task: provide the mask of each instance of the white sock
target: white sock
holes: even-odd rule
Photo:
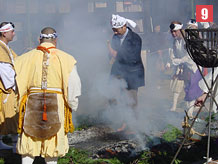
[[[34,158],[29,156],[22,156],[22,164],[32,164],[34,162]]]
[[[56,157],[52,158],[45,158],[46,164],[57,164],[57,162],[58,158]]]
[[[179,96],[180,93],[174,93],[173,96],[173,104],[171,110],[171,111],[175,111],[176,109],[177,103]]]

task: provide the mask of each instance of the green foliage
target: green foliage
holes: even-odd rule
[[[114,158],[112,159],[101,159],[90,161],[92,162],[88,164],[122,164],[118,159]]]
[[[123,164],[121,161],[116,158],[110,159],[94,159],[90,158],[90,154],[86,151],[80,150],[74,148],[70,148],[69,152],[63,157],[58,159],[58,164]],[[163,162],[163,164],[167,164],[168,163],[172,160],[173,154],[170,153],[166,151],[160,151],[160,150],[155,153],[156,152],[144,151],[136,160],[129,164],[155,164],[158,162]],[[165,141],[170,142],[175,141],[177,137],[181,135],[182,133],[180,130],[175,127],[171,125],[168,125],[162,137]],[[90,122],[85,122],[85,120],[83,120],[80,125],[84,125],[79,127],[84,127],[86,124],[88,128],[90,124]],[[174,163],[178,164],[182,163],[182,161],[178,159],[176,159]],[[153,140],[150,138],[148,138],[148,140]]]
[[[217,121],[218,114],[217,113],[213,113],[212,115],[211,113],[211,122]],[[209,116],[204,119],[206,120],[204,121],[209,122]]]
[[[85,151],[81,150],[78,150],[74,148],[70,148],[69,152],[65,155],[67,156],[58,159],[58,164],[72,164],[70,163],[75,164],[122,164],[119,160],[115,158],[113,159],[100,159],[96,160],[89,157],[89,153]]]
[[[157,163],[159,164],[159,163],[163,164],[167,164],[171,163],[172,160],[174,156],[174,153],[169,151],[161,150],[160,150],[156,152],[152,152],[152,154],[149,160],[148,164],[157,164]],[[178,159],[177,158],[174,162],[174,164],[178,164],[182,163],[182,161]],[[143,164],[147,164],[148,163],[141,163]]]
[[[74,129],[76,130],[74,131],[81,131],[85,129],[88,129],[89,126],[84,124],[85,125],[80,125]]]
[[[4,164],[4,159],[2,158],[0,158],[0,164]]]
[[[149,162],[151,158],[151,152],[147,151],[144,151],[138,159],[137,159],[137,164],[151,164]],[[134,162],[132,163],[136,163],[136,162]]]
[[[65,158],[59,158],[58,160],[58,164],[69,164],[70,163],[70,159],[68,159],[64,157]]]
[[[182,163],[182,161],[177,159],[173,162],[176,164],[178,164]]]
[[[158,151],[157,154],[155,154],[149,151],[144,151],[140,156],[139,158],[129,164],[154,164],[159,163],[157,164],[162,163],[168,163],[172,160],[172,156],[168,154],[167,153],[166,151],[160,152],[162,151]],[[179,164],[183,161],[176,159],[174,164]]]
[[[175,141],[177,137],[181,136],[182,134],[181,130],[180,130],[177,128],[171,125],[168,125],[166,131],[163,135],[162,137],[165,141],[170,142],[171,142]]]
[[[89,153],[85,151],[79,150],[74,148],[70,148],[69,152],[65,155],[67,156],[58,159],[58,164],[124,164],[116,158],[110,159],[93,159],[89,157]],[[156,153],[148,151],[143,151],[141,155],[136,159],[133,161],[129,163],[132,164],[154,164],[163,162],[165,164],[169,163],[172,159],[172,154],[169,153],[169,154],[165,151],[159,151]],[[182,161],[178,159],[176,159],[174,163],[174,164],[178,164],[182,163]]]

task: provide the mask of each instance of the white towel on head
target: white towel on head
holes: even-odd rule
[[[131,27],[135,28],[136,26],[136,24],[133,20],[127,19],[118,15],[114,15],[113,13],[111,21],[112,28],[120,28],[124,26],[124,25],[128,23]]]
[[[133,28],[135,28],[137,24],[132,20],[128,19],[126,19],[127,23]]]
[[[11,23],[7,23],[9,24],[6,24],[0,28],[0,32],[8,32],[14,29]]]
[[[196,20],[192,19],[190,19],[187,24],[188,26],[192,25],[196,25],[194,26],[198,27],[198,22],[197,24]]]

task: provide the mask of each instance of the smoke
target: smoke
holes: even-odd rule
[[[34,13],[15,14],[12,18],[6,13],[0,11],[2,21],[14,21],[17,28],[17,40],[10,45],[20,56],[29,47],[34,48],[38,44],[37,39],[41,29],[47,26],[54,27],[59,35],[58,40],[58,47],[75,57],[77,64],[78,72],[81,78],[82,84],[82,95],[80,98],[78,113],[96,116],[98,112],[102,112],[105,118],[116,124],[127,122],[131,129],[141,132],[151,133],[155,131],[161,131],[168,124],[172,124],[180,128],[184,112],[176,113],[170,113],[169,110],[172,103],[172,94],[169,88],[169,81],[170,73],[163,78],[161,74],[154,73],[155,65],[149,59],[148,53],[143,59],[147,61],[146,74],[146,87],[139,88],[138,99],[138,120],[135,119],[135,112],[128,106],[128,102],[133,101],[123,94],[122,90],[126,86],[125,82],[118,80],[113,80],[109,78],[111,65],[109,64],[108,51],[106,41],[111,39],[112,35],[112,31],[110,25],[110,16],[115,13],[115,7],[108,2],[108,6],[104,13],[104,8],[95,8],[95,3],[89,5],[87,0],[70,1],[66,0],[61,3],[58,1],[44,1],[40,0],[38,6],[38,12]],[[151,23],[155,26],[160,24],[161,30],[166,38],[165,42],[170,44],[164,48],[164,63],[169,59],[167,48],[173,44],[170,42],[171,36],[167,31],[171,21],[176,20],[186,23],[191,17],[191,5],[190,1],[172,0],[152,0],[147,2],[140,1],[140,3],[145,5],[144,11],[149,15],[138,14],[144,21],[144,29],[145,33],[139,33],[143,41],[143,49],[147,51],[151,48],[149,42],[151,42]],[[107,100],[116,99],[122,103],[111,107]],[[65,2],[71,6],[65,6],[69,11],[62,10],[63,14],[58,14],[60,7]],[[0,6],[5,6],[6,8],[16,0],[7,0],[8,4],[4,1],[0,1]],[[121,15],[128,18],[134,17],[136,13],[132,12],[129,13],[121,12]],[[151,46],[158,47],[165,41]],[[88,12],[88,8],[94,9],[95,12]],[[28,8],[32,5],[29,4],[26,11],[31,11]],[[22,21],[22,16],[25,16],[23,23]],[[153,22],[150,21],[150,16],[152,17]],[[181,107],[185,110],[185,105]],[[53,8],[55,12],[51,12]]]
[[[153,94],[149,93],[151,90],[143,87],[139,89],[139,101],[138,118],[136,121],[135,113],[128,104],[133,100],[126,95],[123,91],[127,84],[124,81],[116,79],[110,79],[110,73],[111,65],[109,64],[108,51],[106,45],[106,41],[111,39],[112,35],[112,31],[110,25],[110,19],[102,18],[100,19],[96,16],[87,16],[87,13],[80,12],[81,8],[73,10],[71,14],[65,16],[61,22],[63,26],[59,31],[59,47],[73,55],[77,61],[78,71],[82,81],[82,95],[80,98],[80,102],[78,112],[79,115],[91,115],[96,119],[104,119],[110,122],[112,127],[116,129],[124,123],[126,123],[130,129],[140,133],[142,132],[151,133],[155,131],[160,131],[168,124],[173,124],[179,127],[182,119],[177,115],[171,118],[172,119],[167,118],[169,109],[171,104],[170,100],[159,102],[160,97],[164,97],[166,93],[162,93],[153,90]],[[101,114],[101,118],[97,118],[99,111]],[[155,98],[147,100],[149,96]],[[161,109],[163,103],[165,107]],[[110,102],[115,100],[118,102]]]
[[[106,25],[104,20],[98,20],[97,17],[91,17],[87,12],[81,12],[86,6],[79,6],[85,3],[74,2],[72,6],[78,6],[73,9],[71,13],[65,16],[61,22],[62,26],[60,26],[57,30],[59,34],[59,47],[74,56],[77,61],[78,72],[81,78],[82,84],[82,95],[80,98],[80,103],[78,113],[83,114],[90,114],[95,115],[98,110],[103,109],[106,100],[99,92],[99,87],[102,88],[102,92],[108,90],[102,86],[108,81],[109,74],[110,70],[107,47],[106,46],[106,42],[108,38],[107,29],[109,26],[109,19]]]

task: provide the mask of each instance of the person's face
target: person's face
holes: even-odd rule
[[[113,31],[115,35],[121,35],[125,34],[126,30],[126,26],[124,26],[120,28],[112,28]]]
[[[171,32],[172,36],[176,39],[182,38],[182,34],[181,34],[180,30],[171,30]]]
[[[191,24],[190,29],[197,29],[199,28],[195,25],[192,25]]]
[[[156,33],[160,32],[160,25],[157,25],[154,30]]]
[[[4,32],[3,34],[5,38],[8,42],[12,41],[15,35],[15,31],[14,30],[10,30],[12,31]]]

